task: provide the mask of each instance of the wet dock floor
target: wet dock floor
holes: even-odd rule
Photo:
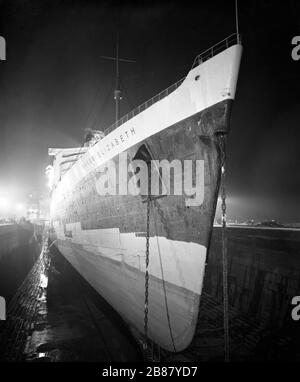
[[[48,286],[42,292],[36,318],[34,329],[25,349],[25,360],[62,361],[95,361],[99,362],[126,361],[138,361],[142,359],[141,354],[124,323],[112,309],[87,283],[53,247],[51,262],[48,274]]]

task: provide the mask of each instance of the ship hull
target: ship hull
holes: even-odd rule
[[[110,195],[102,196],[98,194],[99,168],[108,158],[117,164],[118,155],[114,155],[117,138],[110,136],[110,141],[114,140],[114,146],[104,145],[107,140],[94,147],[84,156],[85,160],[75,164],[71,175],[67,174],[52,196],[51,217],[57,247],[66,258],[91,285],[115,308],[129,325],[138,333],[144,333],[145,274],[146,264],[146,236],[149,236],[149,290],[148,337],[163,348],[175,352],[185,349],[191,341],[195,331],[211,233],[219,189],[221,153],[217,134],[226,134],[229,130],[229,122],[240,56],[240,52],[234,52],[232,63],[225,54],[234,77],[233,86],[226,96],[217,97],[218,102],[210,105],[155,132],[148,133],[144,139],[136,139],[138,126],[135,122],[136,128],[127,129],[128,134],[122,133],[124,139],[132,134],[134,143],[125,147],[130,162],[135,159],[156,160],[204,161],[204,189],[203,199],[200,205],[188,207],[185,195],[164,195],[151,201],[150,206],[150,226],[147,232],[147,199],[140,195]],[[145,126],[148,121],[144,115]]]
[[[204,203],[198,207],[186,207],[184,196],[167,195],[151,202],[150,221],[150,264],[148,334],[151,339],[164,348],[171,351],[179,351],[187,347],[193,336],[197,320],[207,254],[214,215],[220,176],[220,151],[216,132],[227,131],[231,105],[231,101],[224,101],[153,136],[130,149],[127,156],[134,158],[141,147],[146,148],[151,155],[159,160],[187,159],[204,160],[205,172]],[[97,196],[96,179],[93,175],[77,186],[74,195],[86,195],[73,200],[73,205],[61,220],[53,222],[57,236],[57,248],[78,271],[124,318],[138,332],[143,332],[144,318],[146,230],[147,204],[141,196]],[[80,221],[76,220],[75,213],[82,217]]]

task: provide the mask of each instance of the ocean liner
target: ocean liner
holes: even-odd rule
[[[79,148],[49,149],[49,155],[53,156],[51,201],[50,216],[53,238],[59,251],[94,288],[123,318],[136,334],[145,332],[145,314],[147,315],[147,337],[166,350],[177,352],[186,348],[192,340],[196,326],[210,239],[217,202],[221,173],[221,152],[219,136],[229,133],[230,115],[235,94],[242,50],[239,35],[235,33],[197,56],[186,77],[123,117],[101,134],[84,146]],[[138,159],[147,163],[151,161],[198,160],[204,163],[204,184],[201,204],[187,203],[187,196],[163,192],[158,196],[145,195],[141,192],[133,194],[100,195],[98,185],[103,165],[109,161],[118,162],[121,153],[126,153],[129,162]],[[148,296],[147,309],[145,313],[145,291]],[[146,270],[148,274],[148,287],[145,283]]]

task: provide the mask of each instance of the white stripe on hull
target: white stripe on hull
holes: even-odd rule
[[[134,233],[128,234],[120,234],[118,229],[102,230],[92,230],[82,231],[79,223],[66,227],[73,230],[73,239],[65,239],[62,229],[55,228],[58,235],[58,248],[67,259],[78,271],[120,314],[131,326],[143,333],[144,323],[145,271],[145,255],[146,241],[145,237],[137,237]],[[206,248],[199,244],[173,241],[162,237],[150,237],[150,264],[149,268],[150,278],[149,301],[149,336],[157,343],[166,349],[174,351],[171,333],[173,338],[176,351],[180,351],[188,345],[192,338],[197,319],[205,265],[206,253]],[[170,328],[167,316],[167,307],[170,315]],[[161,255],[162,267],[160,262]]]

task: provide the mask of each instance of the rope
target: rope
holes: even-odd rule
[[[146,259],[145,282],[145,300],[144,323],[144,333],[145,337],[144,348],[144,359],[149,361],[148,342],[148,308],[149,300],[148,302],[149,290],[149,275],[148,271],[149,263],[149,247],[150,225],[151,199],[151,167],[152,166],[148,165],[148,187],[147,210],[147,224],[146,247]],[[176,349],[172,330],[168,305],[167,295],[164,277],[163,267],[159,242],[157,237],[157,242],[159,254],[160,264],[162,279],[164,294],[167,318],[170,334],[171,339],[174,351],[176,353]],[[156,221],[154,218],[155,231],[157,236],[157,228]],[[153,360],[153,354],[152,355],[152,362]],[[153,348],[151,352],[153,353]]]
[[[169,329],[171,339],[174,352],[176,352],[176,349],[173,334],[171,326],[170,316],[169,312],[167,296],[165,283],[163,267],[160,248],[158,237],[157,235],[157,231],[156,222],[154,218],[155,229],[156,231],[157,242],[159,254],[160,264],[162,279],[163,287],[164,291],[164,295],[166,310],[167,318]]]

